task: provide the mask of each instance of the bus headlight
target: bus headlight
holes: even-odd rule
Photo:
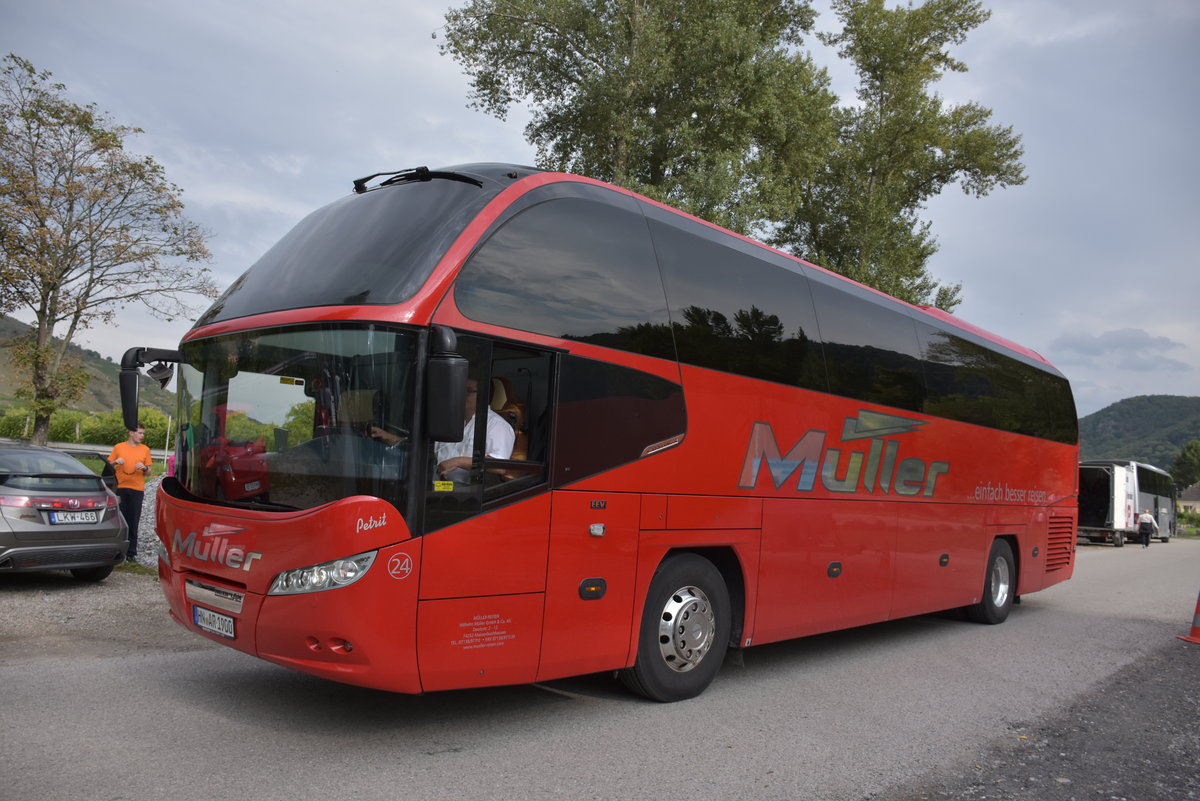
[[[321,591],[346,586],[355,582],[365,574],[375,559],[377,552],[373,551],[325,563],[283,572],[275,578],[267,595],[295,594]]]

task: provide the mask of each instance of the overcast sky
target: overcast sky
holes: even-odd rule
[[[1081,417],[1125,397],[1143,394],[1200,395],[1200,157],[1200,3],[1195,0],[992,0],[993,17],[953,52],[971,71],[949,76],[936,87],[949,103],[980,102],[1023,137],[1027,184],[975,200],[951,186],[925,210],[941,247],[929,267],[939,281],[964,284],[959,317],[1041,352],[1072,380]],[[222,290],[306,213],[348,193],[353,179],[384,170],[485,161],[534,162],[534,149],[524,141],[525,114],[516,109],[505,123],[466,108],[467,83],[455,62],[438,54],[434,37],[451,3],[427,0],[0,0],[0,54],[14,53],[51,72],[77,103],[94,103],[120,123],[145,129],[127,147],[154,157],[183,191],[187,216],[211,232],[212,268]],[[85,332],[83,344],[115,359],[135,344],[173,348],[190,324],[164,323],[131,309],[113,330]],[[854,75],[814,42],[809,42],[847,103],[853,101]],[[819,30],[837,25],[821,1]]]

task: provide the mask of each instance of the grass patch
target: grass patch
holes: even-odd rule
[[[115,567],[116,572],[130,573],[140,575],[158,577],[158,569],[145,566],[140,563],[127,561]]]

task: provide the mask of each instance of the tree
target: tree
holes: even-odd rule
[[[1181,491],[1200,481],[1200,440],[1191,440],[1185,444],[1174,460],[1169,471],[1175,483],[1177,489]]]
[[[827,75],[796,49],[815,18],[806,0],[471,0],[464,7],[448,11],[441,52],[458,60],[472,81],[471,105],[503,119],[513,104],[527,99],[533,110],[525,135],[537,148],[540,167],[579,173],[627,187],[744,233],[777,216],[778,184],[763,177],[781,175],[780,159],[787,158],[791,176],[808,176],[834,141]]]
[[[924,267],[937,248],[929,223],[918,218],[924,203],[947,185],[958,181],[966,193],[981,197],[995,188],[1024,184],[1020,138],[1010,127],[990,125],[991,111],[975,103],[948,107],[928,88],[947,71],[966,71],[966,66],[949,55],[947,47],[963,43],[968,33],[991,16],[977,0],[930,0],[917,7],[886,9],[883,0],[833,0],[832,8],[844,26],[839,33],[818,35],[854,65],[860,81],[857,105],[838,110],[838,144],[814,179],[804,179],[808,166],[798,172],[792,209],[773,238],[773,242],[823,266],[910,302],[931,303],[949,311],[960,302],[961,285],[939,286]]]
[[[67,99],[63,85],[50,82],[50,73],[36,71],[30,62],[11,54],[4,59],[0,83],[0,314],[24,308],[37,318],[33,333],[11,352],[29,378],[25,388],[34,418],[32,440],[45,443],[51,413],[79,396],[87,381],[82,369],[68,358],[67,347],[82,329],[112,321],[119,309],[137,303],[162,320],[190,311],[187,301],[193,295],[216,297],[216,287],[207,268],[198,265],[209,258],[202,230],[182,216],[181,190],[166,180],[163,168],[150,157],[135,156],[124,149],[125,140],[141,130],[117,124],[92,105],[80,106]]]

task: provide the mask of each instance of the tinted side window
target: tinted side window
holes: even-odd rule
[[[924,323],[917,323],[925,362],[924,367],[928,389],[925,409],[927,413],[961,421],[1071,444],[1077,442],[1077,419],[1072,395],[1066,379],[987,346]]]
[[[811,283],[829,379],[830,393],[860,400],[915,411],[922,411],[925,392],[917,337],[914,322],[902,306],[863,288],[815,272]]]
[[[1169,497],[1174,497],[1173,486],[1169,476],[1138,466],[1137,471],[1138,484],[1140,492]]]
[[[469,362],[463,441],[456,443],[433,442],[426,471],[429,477],[424,526],[426,533],[478,515],[489,507],[542,490],[547,482],[546,459],[551,422],[552,354],[464,334],[458,337],[458,350]]]
[[[632,198],[609,191],[580,186],[593,197],[558,197],[522,210],[496,230],[464,266],[456,282],[455,297],[460,310],[471,319],[515,329],[580,340],[665,358],[673,358],[663,289],[645,221]]]
[[[644,205],[669,298],[672,325],[681,362],[796,386],[825,390],[826,382],[808,281],[783,257],[724,233],[650,205]]]
[[[651,448],[683,434],[686,429],[686,416],[682,388],[677,384],[643,372],[615,365],[569,355],[562,357],[556,418],[555,456],[553,462],[553,484],[560,486],[641,458]]]

